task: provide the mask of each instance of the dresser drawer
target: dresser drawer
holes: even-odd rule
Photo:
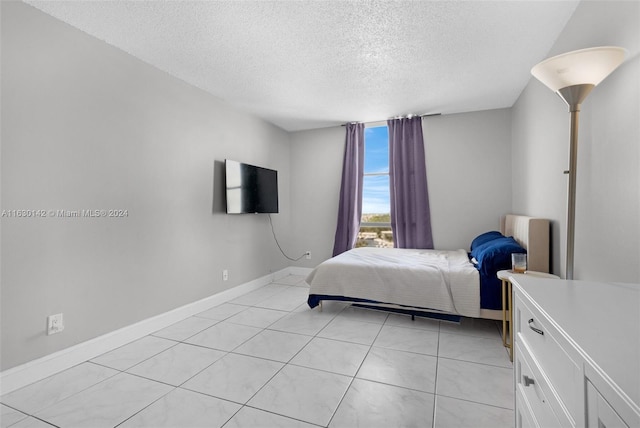
[[[591,382],[587,381],[587,422],[586,426],[589,428],[627,428],[629,427],[593,385]]]
[[[556,398],[553,394],[546,380],[540,371],[531,360],[527,350],[525,348],[518,346],[514,363],[515,389],[517,394],[521,395],[521,400],[526,403],[526,406],[534,416],[532,417],[534,426],[548,428],[560,427],[564,426],[558,419],[555,414],[552,405]]]
[[[511,277],[513,288],[513,322],[515,358],[522,374],[531,370],[561,425],[571,427],[617,428],[640,427],[640,314],[637,309],[640,298],[640,284],[627,284],[539,278],[525,275]],[[521,394],[516,393],[515,408],[516,422],[524,425],[532,420],[536,426],[549,413],[540,403],[534,411],[535,401],[522,385],[523,379],[513,377]]]
[[[552,386],[563,401],[562,406],[565,406],[573,421],[580,420],[578,418],[581,407],[580,403],[581,397],[576,386],[582,384],[583,380],[580,368],[559,342],[561,335],[532,305],[528,304],[517,296],[516,300],[514,317],[516,340],[525,343],[532,356],[548,379],[552,379]]]
[[[535,423],[535,419],[533,415],[533,412],[527,401],[521,391],[517,389],[515,393],[516,395],[515,422],[515,428],[538,428]]]

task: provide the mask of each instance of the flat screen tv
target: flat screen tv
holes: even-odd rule
[[[278,213],[278,194],[277,171],[226,159],[225,164],[226,192],[226,209],[228,214],[257,213]]]

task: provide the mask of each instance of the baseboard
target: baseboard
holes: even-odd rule
[[[310,274],[313,269],[314,268],[294,267],[289,267],[287,271],[286,275],[296,275],[305,276],[305,277],[309,274]],[[275,278],[278,279],[280,278]]]
[[[312,269],[289,267],[275,272],[208,297],[106,334],[4,371],[0,373],[0,394],[5,394],[96,357],[104,353],[150,334],[213,307],[232,300],[242,295],[289,275],[306,275]]]

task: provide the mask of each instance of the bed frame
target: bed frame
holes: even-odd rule
[[[516,241],[527,250],[527,270],[548,273],[550,256],[550,221],[545,219],[512,214],[508,214],[500,219],[500,232],[506,236],[513,236]],[[457,315],[438,311],[431,311],[420,308],[416,310],[403,306],[379,303],[353,301],[354,305],[370,308],[405,313],[413,316],[428,313],[435,318],[448,319]],[[503,310],[493,310],[480,308],[480,318],[495,320],[503,320]],[[322,300],[318,310],[322,311]]]

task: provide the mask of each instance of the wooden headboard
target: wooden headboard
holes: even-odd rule
[[[513,236],[515,240],[527,250],[527,270],[549,273],[550,249],[550,223],[548,219],[537,218],[525,216],[509,214],[501,218],[500,231],[506,236]]]

